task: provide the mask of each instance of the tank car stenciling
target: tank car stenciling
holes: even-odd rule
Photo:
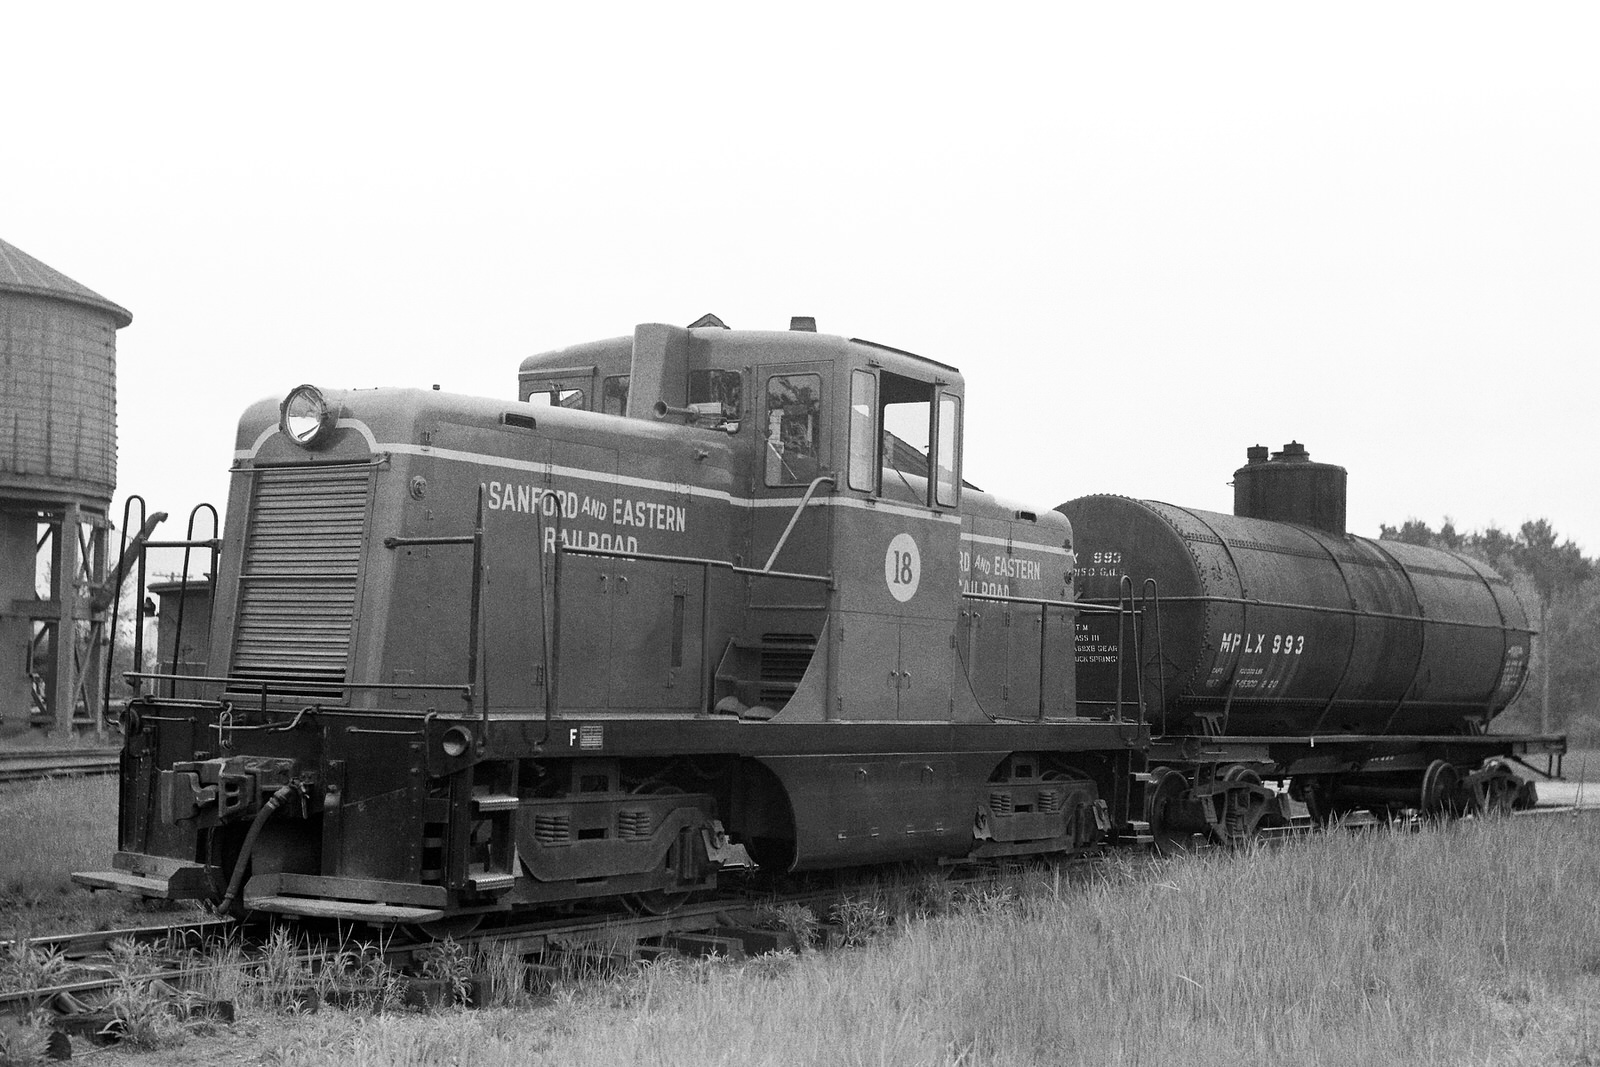
[[[117,870],[79,876],[87,884],[166,896],[217,897],[252,909],[384,921],[419,920],[618,895],[646,908],[665,907],[730,868],[809,869],[872,862],[1067,851],[1135,829],[1129,813],[1145,732],[1135,723],[1080,718],[1072,690],[1072,528],[1059,513],[1007,503],[961,482],[962,377],[953,368],[881,345],[808,332],[731,331],[711,322],[691,329],[646,323],[634,335],[530,358],[516,403],[419,390],[297,391],[251,407],[241,420],[216,598],[207,699],[175,699],[163,681],[130,705]]]

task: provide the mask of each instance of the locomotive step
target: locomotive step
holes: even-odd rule
[[[245,910],[378,923],[412,923],[433,921],[443,918],[444,912],[440,909],[285,896],[246,896]]]
[[[72,877],[73,882],[92,890],[110,890],[154,898],[173,899],[168,879],[164,877],[148,877],[121,871],[97,871],[93,872],[73,872]]]

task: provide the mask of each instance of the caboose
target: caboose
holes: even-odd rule
[[[1139,833],[1147,730],[1114,702],[1082,717],[1074,690],[1073,528],[1061,513],[982,492],[962,479],[963,378],[954,367],[874,342],[820,334],[803,318],[786,331],[732,331],[710,315],[689,327],[641,324],[632,335],[537,355],[522,362],[515,402],[411,389],[333,391],[307,385],[250,407],[241,419],[215,590],[209,673],[200,681],[149,675],[128,708],[115,870],[77,875],[88,886],[218,901],[237,909],[384,922],[469,924],[485,914],[605,897],[660,912],[732,870],[782,871],[1060,852]]]

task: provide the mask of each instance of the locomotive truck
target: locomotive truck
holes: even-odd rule
[[[1384,548],[1263,518],[1190,528],[1154,503],[1078,501],[1056,510],[1004,499],[965,482],[962,467],[963,380],[956,368],[882,344],[821,334],[804,318],[785,331],[732,331],[710,315],[685,329],[662,324],[525,359],[516,402],[413,389],[325,390],[307,384],[248,408],[239,424],[205,675],[141,674],[124,716],[118,847],[112,870],[75,874],[80,884],[247,910],[456,929],[521,909],[606,898],[658,913],[738,870],[800,871],[896,861],[976,861],[1205,834],[1238,840],[1287,815],[1294,797],[1325,818],[1354,805],[1454,809],[1529,798],[1509,781],[1509,760],[1563,750],[1561,738],[1487,736],[1482,728],[1522,685],[1529,633],[1519,604],[1493,573],[1440,552],[1370,569],[1338,596],[1328,575]],[[1488,591],[1460,626],[1433,617],[1456,601],[1395,595],[1395,581],[1423,582],[1430,568],[1477,579]],[[1216,557],[1238,559],[1242,538],[1270,564],[1220,592]],[[1454,656],[1440,651],[1469,631],[1484,640]],[[1468,662],[1473,674],[1456,684],[1441,676]]]

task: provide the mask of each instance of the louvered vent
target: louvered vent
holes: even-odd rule
[[[760,649],[760,698],[763,704],[779,709],[788,702],[805,673],[815,649],[815,638],[807,634],[763,633]]]
[[[231,678],[268,684],[271,693],[302,698],[339,699],[346,676],[372,474],[370,465],[267,468],[257,471],[244,543]]]

